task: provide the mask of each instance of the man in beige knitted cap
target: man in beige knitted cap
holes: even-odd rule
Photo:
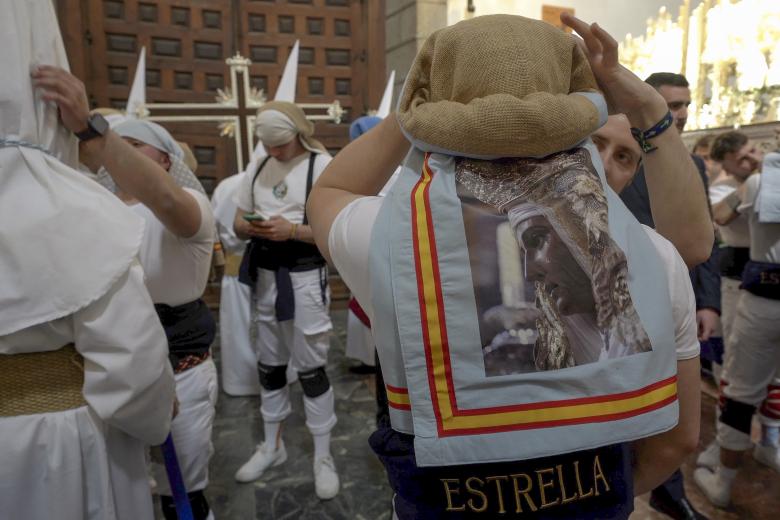
[[[385,465],[395,493],[394,506],[397,519],[468,518],[475,513],[499,514],[533,512],[540,518],[628,518],[634,496],[646,492],[664,480],[695,447],[698,440],[698,358],[693,301],[685,265],[669,242],[645,229],[668,283],[674,315],[674,353],[665,359],[676,365],[678,411],[677,425],[664,433],[632,440],[633,463],[606,471],[605,481],[598,463],[589,483],[576,476],[577,492],[565,472],[574,451],[579,458],[574,474],[595,451],[560,450],[552,439],[535,456],[558,454],[553,457],[500,458],[503,453],[520,450],[539,434],[528,428],[512,443],[502,440],[507,433],[474,435],[474,453],[452,452],[447,446],[452,440],[440,423],[432,433],[419,419],[429,404],[413,396],[427,394],[442,372],[430,372],[431,383],[414,376],[418,363],[437,363],[437,359],[412,359],[404,333],[420,319],[404,311],[412,302],[393,301],[381,288],[400,289],[403,266],[381,261],[371,231],[388,229],[410,200],[404,184],[398,184],[398,197],[373,198],[405,156],[425,152],[425,163],[417,185],[431,184],[412,192],[412,205],[431,194],[430,205],[454,204],[445,169],[438,170],[432,184],[428,161],[432,156],[443,162],[462,155],[496,166],[518,164],[518,157],[544,163],[552,152],[571,149],[602,124],[606,114],[601,114],[591,95],[598,83],[612,111],[626,114],[632,126],[648,130],[668,114],[665,102],[654,90],[617,63],[617,42],[600,28],[564,14],[563,21],[583,37],[582,53],[538,23],[513,17],[485,17],[464,22],[434,34],[426,41],[406,82],[396,119],[391,117],[344,149],[333,161],[312,192],[308,206],[316,241],[324,255],[332,260],[373,321],[390,331],[383,339],[378,326],[375,336],[389,395],[392,428],[380,428],[371,438],[372,447]],[[642,154],[658,222],[687,221],[690,226],[659,225],[659,231],[677,245],[687,263],[694,264],[708,255],[712,237],[703,188],[679,134],[660,131],[646,142]],[[427,285],[417,268],[421,307],[443,296],[453,307],[440,310],[438,321],[457,329],[459,319],[447,316],[459,303],[446,297],[460,281]],[[437,261],[442,270],[458,253],[444,243],[459,239],[460,232],[435,237],[446,251]],[[453,360],[457,368],[445,375],[456,380],[453,392],[464,393],[456,381],[467,377],[468,360]],[[491,186],[472,186],[482,201],[494,199]],[[413,213],[412,229],[418,229],[421,218],[429,218],[430,206]],[[627,457],[613,451],[599,459],[620,466]],[[543,372],[545,376],[597,365],[602,362]],[[562,440],[575,426],[547,430]],[[388,251],[406,261],[406,241],[398,254],[392,242]],[[415,253],[418,262],[430,261],[430,253]],[[520,395],[534,386],[530,378],[528,386],[515,388]],[[431,400],[447,399],[447,394],[431,394]],[[451,349],[461,339],[453,335],[449,339]],[[376,266],[387,266],[392,273],[377,272]],[[501,383],[490,381],[492,396]],[[424,326],[437,317],[422,316]],[[474,401],[452,406],[474,407]],[[618,489],[626,495],[609,498]],[[702,204],[691,204],[692,193]],[[624,307],[628,299],[612,302]],[[458,316],[469,319],[468,310]]]

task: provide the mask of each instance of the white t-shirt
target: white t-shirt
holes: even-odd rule
[[[329,234],[329,249],[332,260],[342,278],[371,320],[374,321],[369,266],[369,253],[372,229],[383,200],[381,197],[362,197],[352,202],[341,211],[334,221]],[[666,268],[675,326],[677,360],[691,359],[699,355],[700,348],[697,335],[695,299],[687,267],[674,246],[649,227],[643,226]]]
[[[750,247],[750,241],[749,234],[748,219],[743,215],[739,215],[728,224],[724,226],[717,226],[722,240],[727,245],[733,247]],[[726,180],[710,186],[709,193],[710,201],[712,205],[717,204],[739,188],[740,184],[737,180],[731,177]]]
[[[215,223],[213,214],[208,198],[199,192],[188,188],[182,188],[196,199],[200,208],[201,218],[201,226],[193,237],[185,238],[179,237],[167,230],[150,209],[140,203],[130,206],[133,211],[144,219],[145,225],[144,236],[139,255],[145,274],[146,285],[154,303],[159,303],[175,306],[193,301],[201,297],[207,284],[215,238]]]
[[[780,223],[759,223],[757,213],[753,210],[758,194],[762,175],[754,174],[745,181],[745,199],[738,209],[740,213],[746,216],[749,222],[750,238],[750,257],[752,261],[772,263],[780,263]]]
[[[254,205],[250,187],[256,172],[250,172],[244,176],[243,182],[235,196],[234,200],[241,210],[258,213],[267,218],[278,215],[295,224],[302,224],[305,206],[306,188],[310,152],[306,152],[286,162],[281,162],[273,158],[269,159],[254,182]],[[315,160],[313,174],[313,184],[331,160],[331,156],[325,153],[318,153]]]

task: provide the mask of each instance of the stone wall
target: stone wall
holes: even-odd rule
[[[386,0],[386,16],[385,35],[386,65],[388,76],[391,70],[396,70],[396,79],[394,100],[398,100],[398,95],[411,65],[417,52],[425,39],[434,31],[447,25],[447,0]]]

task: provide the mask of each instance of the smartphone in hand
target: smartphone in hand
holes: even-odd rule
[[[268,219],[264,216],[259,214],[243,214],[243,219],[248,222],[258,221],[260,222],[265,221]]]

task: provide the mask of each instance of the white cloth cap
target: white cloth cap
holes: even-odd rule
[[[181,159],[185,157],[182,149],[176,141],[166,129],[159,125],[150,121],[129,118],[112,128],[117,134],[124,138],[131,138],[151,146],[163,152]]]
[[[290,142],[299,134],[299,130],[295,125],[291,119],[284,114],[276,110],[268,110],[260,113],[256,121],[257,134],[262,143],[270,147],[282,146]]]

